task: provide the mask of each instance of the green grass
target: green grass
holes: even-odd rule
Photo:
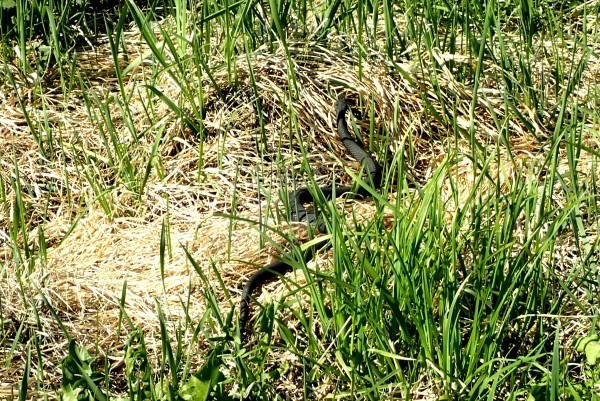
[[[0,184],[0,242],[5,255],[0,261],[0,334],[6,375],[14,371],[20,382],[6,398],[118,399],[323,399],[326,395],[334,399],[600,400],[598,233],[598,121],[598,3],[574,1],[438,1],[370,2],[328,1],[317,4],[305,1],[164,1],[165,8],[127,0],[117,9],[94,14],[72,1],[42,3],[17,0],[16,10],[1,9],[0,100],[11,101],[35,147],[24,152],[21,139],[11,137],[9,123],[0,125],[2,170]],[[387,170],[383,190],[373,193],[375,214],[367,219],[354,203],[345,212],[320,198],[315,205],[327,218],[332,257],[320,255],[317,265],[303,262],[303,251],[315,242],[299,242],[291,229],[264,224],[286,218],[271,211],[284,203],[288,188],[323,185],[324,177],[308,159],[315,153],[306,137],[320,134],[294,106],[307,82],[297,67],[306,41],[314,41],[353,58],[354,73],[367,80],[373,62],[385,65],[387,74],[413,89],[421,106],[419,123],[406,124],[405,114],[417,110],[402,97],[389,102],[391,121],[382,121],[375,95],[357,94],[362,120],[351,121]],[[91,209],[99,209],[115,226],[129,218],[162,221],[159,252],[158,257],[164,293],[169,295],[169,266],[177,249],[184,249],[197,287],[176,300],[185,316],[175,320],[175,305],[153,299],[159,350],[147,343],[148,332],[127,308],[131,283],[123,279],[116,336],[121,342],[107,346],[72,323],[78,315],[44,292],[49,250],[60,246]],[[253,347],[241,348],[237,323],[237,294],[216,260],[199,260],[190,245],[174,240],[173,212],[183,201],[156,187],[185,184],[220,189],[215,169],[232,181],[233,194],[205,191],[194,196],[208,203],[220,195],[225,205],[213,210],[230,219],[228,251],[235,250],[233,236],[242,226],[258,235],[261,245],[274,245],[306,278],[297,282],[295,274],[282,278],[285,291],[255,309]],[[242,116],[246,105],[257,113],[249,153],[262,161],[251,169],[242,158],[232,176],[223,173],[237,155],[226,153],[225,141],[242,139],[236,114],[216,129],[205,122],[215,105],[228,105]],[[83,70],[77,57],[104,32],[110,52],[109,83]],[[261,55],[283,54],[277,90],[265,87]],[[83,127],[66,123],[73,103],[100,140],[91,143]],[[318,96],[332,98],[342,89],[354,90],[349,83],[334,75]],[[168,150],[195,154],[190,169],[179,173]],[[47,369],[47,348],[60,347],[62,374]],[[17,282],[21,305],[18,311],[1,297]],[[263,197],[251,204],[241,191],[250,185]],[[57,215],[68,223],[61,235],[49,229]],[[360,174],[347,167],[335,171],[363,184]],[[251,220],[240,211],[244,206],[262,213]],[[193,310],[193,297],[202,298],[205,310]],[[135,69],[144,69],[143,78],[130,79]],[[157,192],[165,204],[147,201]],[[447,72],[459,88],[449,87]],[[215,140],[224,144],[214,155]],[[134,27],[140,36],[127,35]]]

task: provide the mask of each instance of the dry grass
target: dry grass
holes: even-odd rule
[[[463,200],[471,189],[474,175],[466,133],[472,124],[479,143],[500,150],[490,169],[491,178],[507,189],[514,183],[516,171],[535,171],[544,162],[537,137],[549,137],[553,126],[540,124],[528,109],[519,110],[536,126],[533,134],[512,118],[508,142],[513,154],[509,155],[494,122],[506,114],[501,89],[490,71],[480,88],[475,109],[471,115],[472,89],[456,80],[446,62],[469,63],[463,54],[419,54],[424,68],[438,71],[436,84],[416,64],[403,67],[414,85],[373,56],[372,64],[364,64],[362,77],[357,73],[355,54],[342,50],[341,43],[353,48],[351,38],[337,37],[328,48],[314,43],[294,43],[290,47],[297,86],[294,98],[289,98],[288,66],[284,52],[261,49],[250,56],[264,110],[267,148],[258,152],[255,139],[261,136],[246,59],[242,56],[236,65],[240,88],[230,88],[225,69],[214,76],[226,98],[220,100],[207,84],[205,128],[207,137],[203,152],[204,168],[198,176],[198,136],[172,119],[159,152],[165,177],[161,179],[154,169],[141,199],[127,189],[104,161],[108,156],[97,121],[92,118],[77,89],[66,99],[50,85],[42,96],[33,92],[35,77],[20,76],[17,92],[6,84],[0,90],[0,173],[11,206],[16,202],[15,180],[18,173],[28,220],[30,247],[37,242],[37,227],[43,227],[49,257],[23,283],[14,269],[27,264],[16,260],[9,231],[13,210],[0,208],[0,256],[4,277],[0,291],[5,318],[13,319],[15,331],[25,316],[29,324],[36,325],[32,311],[36,305],[48,347],[45,351],[45,381],[56,384],[61,380],[57,364],[66,353],[65,338],[42,300],[42,295],[51,303],[72,336],[91,350],[122,357],[122,345],[128,333],[117,330],[123,284],[128,283],[124,309],[135,324],[144,329],[148,348],[159,358],[160,333],[154,300],[161,302],[173,327],[186,316],[183,306],[188,298],[191,320],[199,319],[206,306],[198,291],[202,285],[182,250],[184,245],[207,274],[215,263],[233,297],[219,299],[227,308],[236,306],[242,283],[257,266],[268,263],[273,247],[260,250],[261,228],[213,214],[231,213],[288,230],[281,204],[268,203],[266,194],[284,194],[292,185],[303,186],[301,141],[305,147],[315,181],[324,186],[335,178],[344,183],[352,182],[339,165],[357,167],[345,153],[335,135],[333,108],[334,97],[344,92],[354,104],[374,102],[377,122],[391,133],[389,153],[401,152],[412,142],[415,152],[407,155],[408,168],[417,183],[424,184],[452,147],[458,149],[453,170]],[[78,72],[101,100],[117,92],[114,68],[106,43],[89,52],[81,52]],[[143,63],[127,76],[126,89],[132,97],[129,107],[138,132],[144,132],[153,123],[146,118],[144,103],[149,101],[140,86],[149,72]],[[132,163],[141,168],[153,145],[152,131],[135,143],[128,134],[115,104],[111,105],[114,124],[131,154]],[[47,120],[56,139],[51,162],[40,163],[37,144],[31,134],[18,99],[22,99],[34,127]],[[0,396],[16,391],[25,356],[17,352],[10,364],[0,367]],[[110,188],[106,196],[114,207],[110,217],[98,206],[93,189],[80,168],[84,166]],[[437,112],[452,105],[459,130],[435,121],[423,101],[424,92]],[[161,226],[167,218],[172,248],[161,275],[159,257]],[[600,147],[597,122],[590,121],[584,137],[587,147]],[[127,33],[129,60],[142,53],[135,28]],[[194,363],[200,363],[207,343],[202,339],[191,347]],[[158,86],[171,97],[177,97],[178,89],[165,75]],[[295,370],[281,380],[281,389],[295,394]],[[600,61],[592,56],[586,80],[597,81]],[[597,165],[585,155],[579,165],[584,178]],[[273,356],[294,365],[296,361],[292,354],[281,351]],[[108,360],[118,378],[122,359]],[[549,99],[549,121],[560,99]],[[299,130],[290,135],[290,109]],[[314,390],[317,397],[327,394],[328,384],[323,382],[323,388]],[[541,54],[538,71],[550,68]],[[566,239],[563,252],[577,245]],[[365,133],[369,121],[356,121]],[[82,217],[64,240],[76,216]],[[440,85],[444,97],[439,99],[434,85]],[[286,245],[284,240],[271,233],[275,242]],[[567,169],[565,157],[561,154],[561,168]],[[456,206],[449,202],[449,219]],[[320,254],[319,263],[329,257]]]

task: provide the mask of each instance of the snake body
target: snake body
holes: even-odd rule
[[[353,139],[349,132],[345,117],[348,107],[344,97],[340,97],[336,104],[336,122],[338,134],[343,144],[352,157],[364,166],[371,184],[376,190],[381,186],[382,174],[382,168],[363,147]],[[292,270],[292,266],[284,261],[278,260],[256,271],[249,279],[242,292],[239,323],[242,345],[246,342],[247,327],[250,317],[250,303],[253,292],[267,282]],[[290,216],[292,221],[303,222],[310,224],[315,224],[319,232],[326,233],[325,222],[317,219],[314,209],[308,209],[303,206],[314,201],[313,196],[308,188],[304,187],[289,193]],[[349,192],[361,196],[368,196],[369,192],[363,187],[359,187],[354,191],[352,186],[325,186],[319,188],[326,199],[330,200]],[[318,249],[324,246],[327,242],[323,242],[308,249],[304,257],[306,262],[310,261]]]

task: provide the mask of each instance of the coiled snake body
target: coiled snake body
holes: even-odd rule
[[[380,188],[382,177],[382,170],[379,164],[352,137],[349,132],[345,117],[348,107],[344,97],[340,97],[336,104],[336,117],[337,131],[345,147],[355,160],[365,167],[368,177],[367,181],[376,189]],[[239,321],[241,341],[245,345],[247,327],[250,317],[250,302],[253,292],[268,281],[293,269],[291,265],[283,261],[278,260],[256,271],[250,278],[243,289],[240,306],[240,316]],[[309,224],[315,223],[320,233],[327,233],[324,221],[318,221],[314,209],[307,209],[302,205],[313,202],[313,197],[308,188],[304,187],[291,192],[289,196],[289,201],[292,221],[305,222]],[[326,186],[319,188],[326,199],[330,200],[336,197],[353,191],[353,187],[347,186]],[[317,249],[324,246],[325,242],[308,249],[305,258],[306,263],[312,259]],[[364,187],[358,187],[352,194],[368,197],[369,193]]]

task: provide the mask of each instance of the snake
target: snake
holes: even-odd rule
[[[345,96],[341,95],[337,100],[335,109],[336,117],[337,133],[345,148],[365,169],[367,176],[367,182],[376,190],[380,188],[382,181],[382,168],[377,162],[350,134],[346,120],[346,114],[349,109]],[[253,293],[266,283],[293,270],[293,266],[281,259],[276,261],[255,271],[248,280],[242,292],[240,304],[239,319],[240,338],[243,346],[247,341],[247,328],[250,318],[250,304]],[[327,230],[325,222],[316,215],[315,208],[307,208],[303,205],[315,202],[313,194],[308,187],[302,187],[289,193],[290,220],[315,226],[319,233],[326,234]],[[363,185],[355,189],[351,186],[324,186],[319,188],[326,200],[332,200],[344,194],[365,197],[371,194]],[[318,250],[328,243],[324,241],[309,248],[304,255],[304,261],[309,262]]]

